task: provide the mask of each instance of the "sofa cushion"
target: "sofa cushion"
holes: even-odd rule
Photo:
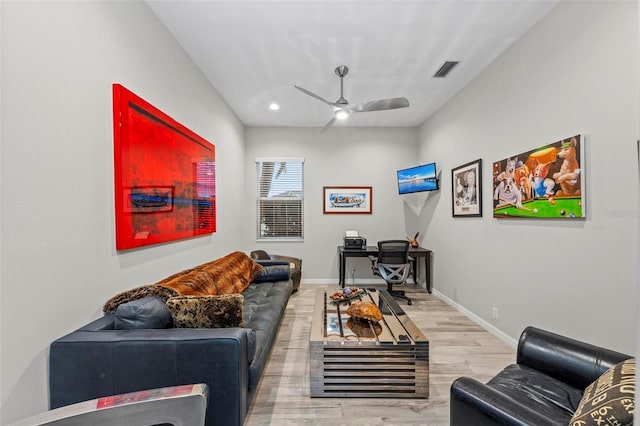
[[[568,424],[571,417],[577,408],[582,397],[582,390],[573,387],[529,367],[518,364],[508,366],[489,381],[486,385],[497,390],[523,405],[529,407],[534,407],[537,412],[559,424]]]
[[[163,301],[156,297],[150,296],[119,305],[115,312],[114,329],[124,330],[135,329],[148,329],[171,328],[173,324],[171,313]]]
[[[255,330],[255,353],[254,358],[249,367],[249,389],[255,388],[258,384],[276,336],[288,300],[293,288],[290,280],[284,281],[257,283],[251,284],[243,293],[245,298],[244,309],[244,315],[245,327]]]
[[[610,368],[586,388],[577,410],[571,420],[570,426],[592,426],[610,424],[625,426],[633,424],[633,418],[635,391],[635,357],[617,364]]]
[[[228,295],[208,296],[181,296],[170,298],[166,303],[172,315],[174,324],[176,328],[217,328],[244,327],[243,314],[243,305],[244,297],[240,294],[226,294]]]

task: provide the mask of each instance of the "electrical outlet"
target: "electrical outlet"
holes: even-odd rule
[[[494,320],[498,320],[499,319],[498,308],[496,307],[492,307],[492,317]]]

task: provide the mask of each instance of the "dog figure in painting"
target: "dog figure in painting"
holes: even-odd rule
[[[512,157],[514,158],[509,158],[504,161],[506,161],[505,170],[496,176],[496,181],[502,181],[506,179],[510,178],[515,180],[515,175],[514,175],[516,168],[516,164],[518,160],[518,157]]]
[[[580,195],[581,192],[580,187],[581,187],[580,176],[581,169],[576,157],[576,149],[577,141],[575,137],[573,137],[568,141],[563,141],[560,151],[557,156],[563,160],[559,173],[554,173],[553,178],[555,182],[559,184],[561,188],[556,195],[561,196]]]
[[[520,163],[514,172],[515,176],[515,180],[522,195],[522,200],[527,200],[533,198],[533,193],[530,180],[529,179],[530,171],[527,165]]]
[[[522,194],[516,184],[512,177],[506,177],[500,181],[494,192],[494,200],[497,201],[496,207],[513,204],[517,208],[522,208]]]
[[[554,180],[547,178],[551,162],[540,163],[537,159],[534,166],[534,172],[532,176],[530,175],[531,186],[535,197],[540,197],[549,196],[554,194],[554,189],[555,184]]]

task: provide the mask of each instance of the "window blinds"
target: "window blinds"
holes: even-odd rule
[[[303,159],[256,159],[257,181],[257,239],[303,239]]]

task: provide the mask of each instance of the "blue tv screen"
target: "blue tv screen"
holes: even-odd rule
[[[398,189],[400,195],[418,192],[438,190],[438,182],[436,174],[436,163],[431,163],[406,169],[398,170],[397,175]]]

